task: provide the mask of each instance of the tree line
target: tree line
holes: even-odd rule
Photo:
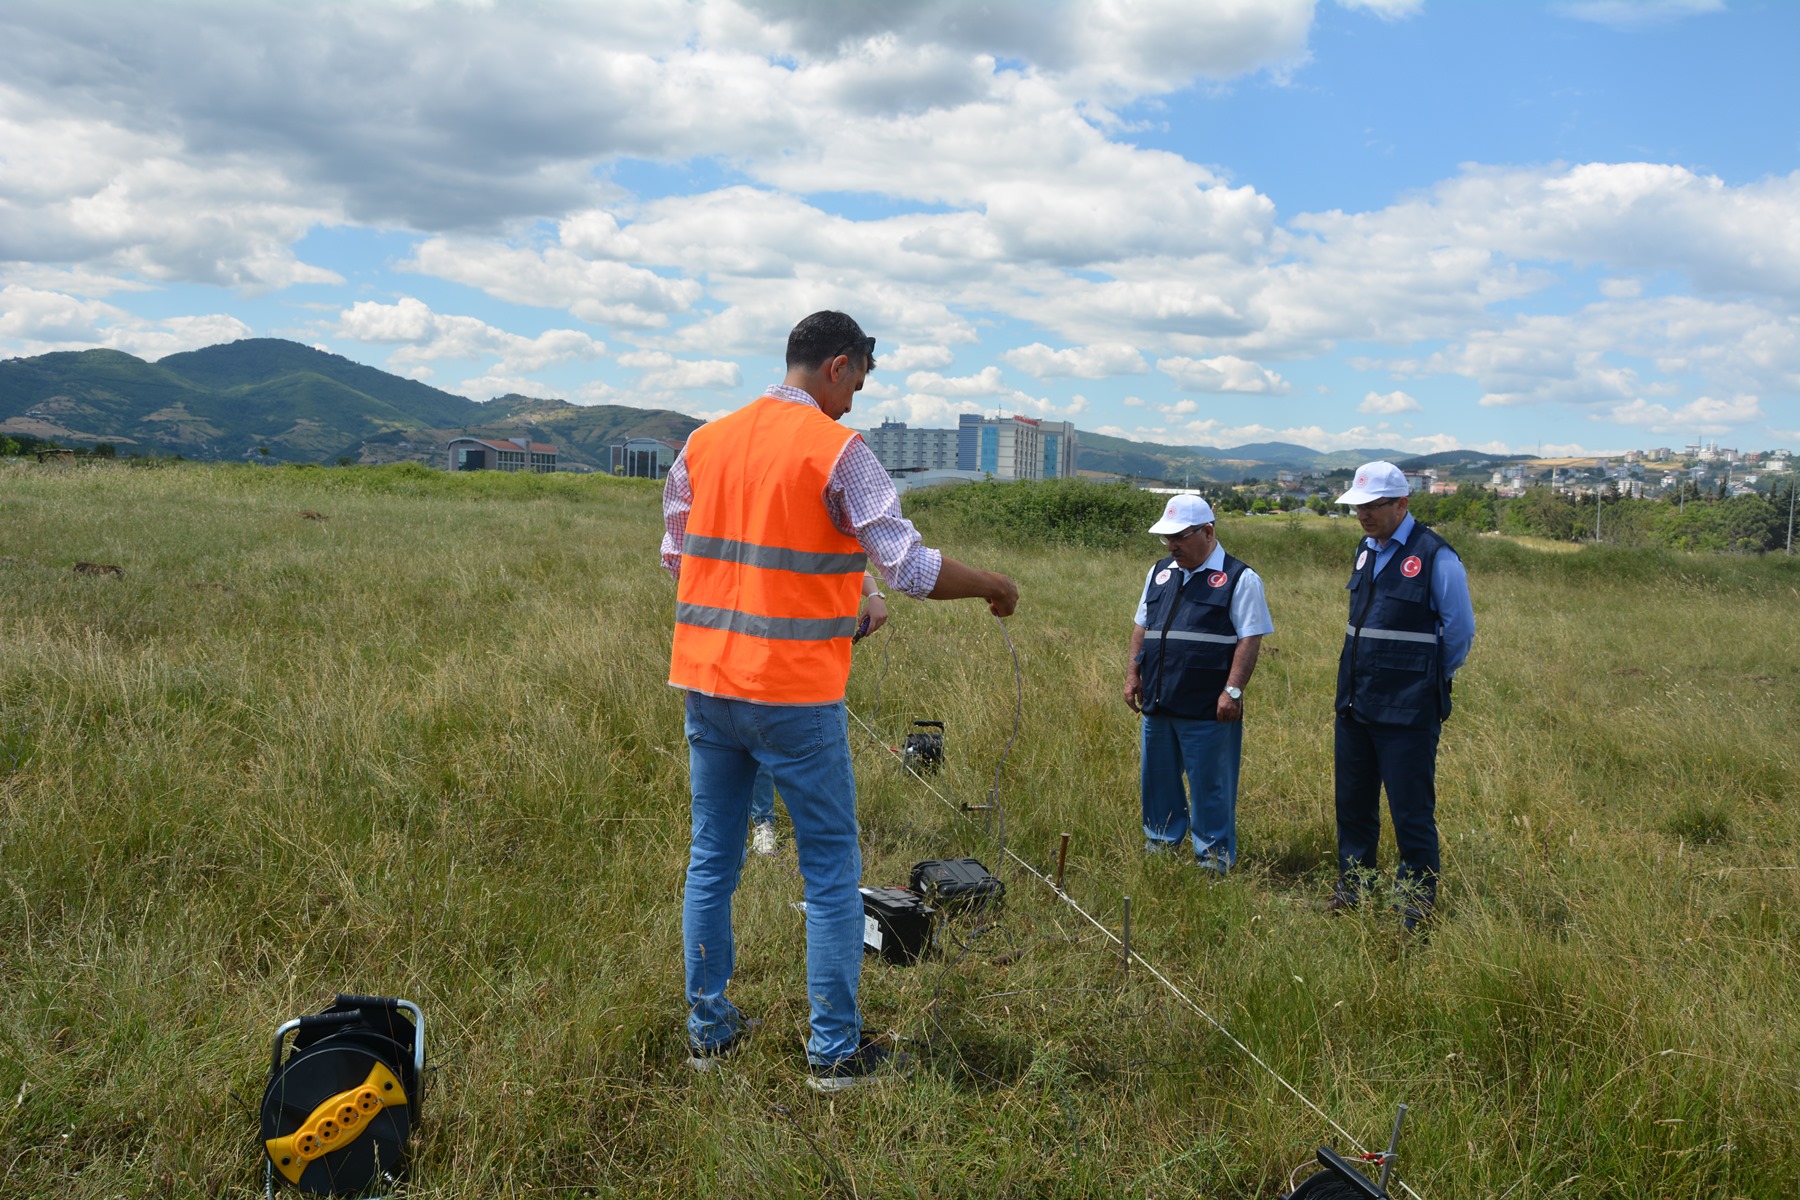
[[[1449,496],[1413,495],[1410,508],[1415,517],[1454,540],[1490,532],[1574,542],[1593,541],[1598,514],[1600,541],[1610,545],[1706,552],[1764,553],[1787,550],[1795,481],[1779,481],[1769,494],[1731,496],[1685,484],[1680,492],[1653,499],[1632,499],[1610,485],[1597,501],[1592,497],[1574,499],[1548,488],[1535,488],[1511,499],[1480,485],[1466,484]],[[1159,514],[1165,498],[1121,483],[1101,484],[1077,479],[1039,482],[987,482],[909,491],[902,502],[909,516],[924,517],[937,533],[1006,538],[1014,531],[1034,542],[1113,547],[1132,544]],[[1220,514],[1291,511],[1303,506],[1321,514],[1345,511],[1325,497],[1251,498],[1225,484],[1197,488]]]
[[[44,439],[21,434],[9,435],[0,435],[0,457],[31,456],[42,450],[66,449],[54,439]],[[109,442],[100,442],[90,446],[78,446],[70,448],[75,455],[82,457],[113,458],[117,453],[116,446]]]
[[[1724,487],[1702,488],[1686,482],[1666,497],[1636,499],[1624,496],[1612,482],[1597,496],[1574,498],[1548,488],[1534,488],[1515,498],[1501,498],[1488,488],[1465,484],[1450,496],[1415,495],[1410,510],[1423,522],[1450,533],[1458,528],[1575,542],[1593,540],[1621,546],[1651,546],[1701,552],[1761,553],[1788,549],[1796,481],[1777,482],[1768,494],[1726,495]]]

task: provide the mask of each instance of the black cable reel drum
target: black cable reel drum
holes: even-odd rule
[[[324,1012],[284,1022],[274,1036],[269,1081],[262,1101],[260,1130],[265,1152],[265,1194],[272,1198],[278,1180],[311,1195],[354,1196],[398,1181],[405,1166],[410,1135],[421,1103],[425,1049],[423,1016],[416,1003],[394,998],[340,994]],[[294,1034],[290,1051],[283,1062],[284,1042]]]
[[[934,773],[944,764],[944,722],[937,720],[914,720],[913,724],[918,730],[908,734],[904,740],[901,752],[901,760],[904,768],[916,774]]]

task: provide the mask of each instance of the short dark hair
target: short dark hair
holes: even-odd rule
[[[786,354],[786,365],[790,368],[813,369],[840,354],[859,352],[867,359],[867,370],[874,371],[873,339],[867,337],[857,322],[845,313],[833,310],[824,310],[806,316],[790,331]]]

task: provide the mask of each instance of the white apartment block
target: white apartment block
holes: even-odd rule
[[[961,416],[957,429],[910,429],[902,422],[886,422],[863,437],[887,470],[952,470],[980,472],[999,480],[1067,478],[1074,476],[1078,437],[1073,423],[1045,421],[1016,416],[987,418],[972,414]]]
[[[909,429],[905,423],[887,421],[876,429],[864,433],[864,439],[888,471],[906,470],[953,470],[957,468],[959,432],[954,429]]]

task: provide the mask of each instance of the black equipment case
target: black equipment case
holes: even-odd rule
[[[910,887],[947,916],[963,912],[980,912],[992,905],[998,905],[1004,897],[1004,884],[974,858],[945,859],[919,862],[913,867],[910,878]]]

